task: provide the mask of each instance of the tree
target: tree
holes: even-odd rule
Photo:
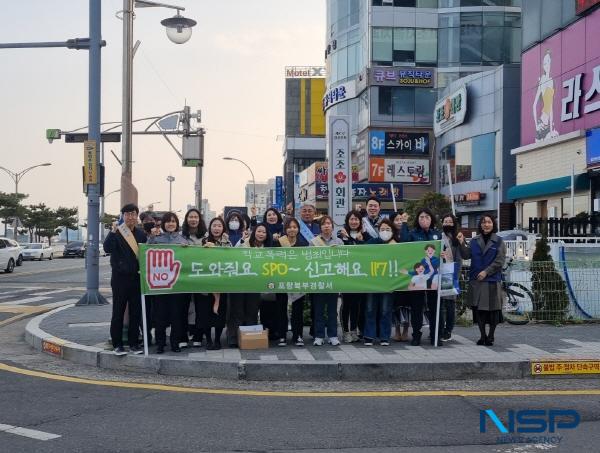
[[[34,237],[39,242],[41,237],[47,237],[50,244],[51,242],[51,238],[61,232],[57,220],[57,212],[49,208],[45,204],[41,203],[39,204],[30,206],[25,217],[24,226],[29,230],[30,238],[30,242],[34,242]]]
[[[77,207],[72,208],[60,207],[56,210],[57,220],[57,224],[58,226],[66,228],[66,239],[67,243],[69,242],[68,233],[69,233],[69,229],[73,230],[77,228],[78,218],[77,220],[78,211]]]
[[[26,207],[21,204],[22,201],[29,196],[26,194],[11,194],[0,192],[0,216],[3,220],[4,226],[4,235],[7,235],[7,225],[13,223],[15,219],[22,219],[25,215]]]
[[[409,215],[410,218],[414,219],[416,212],[421,208],[427,208],[431,210],[438,219],[443,215],[451,212],[451,202],[445,195],[435,192],[426,192],[420,199],[414,200],[407,200],[405,203],[405,210]]]
[[[533,299],[533,314],[536,319],[561,323],[565,320],[568,312],[569,300],[565,282],[561,276],[557,271],[553,260],[549,253],[550,249],[547,240],[546,234],[543,234],[541,239],[536,242],[536,246],[531,265]]]

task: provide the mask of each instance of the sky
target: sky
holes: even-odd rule
[[[244,187],[249,178],[249,171],[241,163],[221,160],[226,156],[242,159],[253,169],[257,183],[282,174],[284,143],[276,138],[284,134],[285,94],[284,66],[322,65],[325,36],[325,0],[181,0],[164,2],[186,7],[183,15],[198,21],[190,41],[182,45],[171,44],[160,21],[175,14],[174,10],[159,8],[137,8],[133,39],[142,41],[134,59],[133,96],[133,118],[156,116],[181,109],[186,104],[202,112],[202,125],[206,129],[203,198],[208,198],[212,209],[220,213],[224,205],[244,205]],[[82,191],[83,144],[50,143],[45,138],[45,128],[57,128],[66,131],[87,125],[88,110],[88,54],[86,50],[52,49],[0,49],[0,165],[16,172],[38,163],[51,162],[52,166],[33,169],[19,183],[19,192],[29,194],[26,204],[44,203],[53,208],[78,206],[81,220],[87,216],[86,199]],[[3,2],[0,18],[0,42],[64,41],[71,38],[88,37],[88,0],[22,0],[18,2]],[[168,176],[173,174],[173,211],[194,203],[195,168],[182,168],[178,157],[161,136],[133,136],[133,180],[138,189],[140,207],[155,202],[155,210],[168,209],[169,189]],[[122,59],[122,23],[115,15],[123,6],[122,0],[102,0],[102,37],[108,44],[102,51],[102,122],[121,121]],[[106,194],[120,186],[120,165],[108,151],[121,155],[120,143],[106,143]],[[106,213],[116,213],[119,209],[119,193],[106,198]],[[0,170],[0,191],[14,192],[14,182]]]

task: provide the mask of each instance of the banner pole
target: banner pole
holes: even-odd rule
[[[437,348],[438,346],[439,333],[440,317],[441,294],[441,262],[440,264],[440,268],[438,272],[438,283],[437,294],[436,313],[436,317],[434,339],[434,347]]]
[[[453,186],[451,174],[451,168],[449,163],[447,163],[447,170],[449,186],[451,205],[452,209],[452,213],[455,217],[456,215],[455,203],[454,199]]]
[[[147,320],[145,302],[145,294],[141,294],[142,316],[143,337],[144,349],[144,355],[148,357],[148,348],[147,327]]]
[[[397,209],[397,207],[396,200],[394,191],[394,187],[392,183],[390,183],[390,188],[392,196],[393,202],[393,207],[395,212],[399,211]]]

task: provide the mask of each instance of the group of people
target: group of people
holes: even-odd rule
[[[502,321],[501,309],[502,293],[501,274],[506,251],[493,216],[483,215],[479,220],[478,235],[468,243],[459,231],[457,219],[450,213],[443,216],[439,223],[431,210],[424,208],[418,209],[411,225],[407,213],[397,212],[388,217],[382,217],[380,201],[373,196],[366,204],[366,209],[347,212],[344,226],[335,234],[333,218],[324,214],[317,222],[315,206],[307,204],[301,207],[298,218],[270,207],[260,219],[232,212],[226,218],[216,217],[206,226],[198,209],[189,209],[181,225],[176,214],[168,212],[158,219],[150,213],[139,214],[137,206],[130,204],[122,207],[122,225],[114,224],[104,243],[104,250],[111,254],[113,306],[110,332],[115,355],[125,355],[122,332],[125,309],[129,307],[128,339],[130,352],[137,354],[144,352],[140,346],[141,310],[137,244],[176,244],[207,247],[298,247],[376,244],[391,244],[416,241],[442,241],[441,261],[453,263],[458,273],[463,259],[471,259],[467,297],[481,335],[477,345],[493,345],[496,325]],[[435,247],[427,244],[423,261],[403,272],[412,275],[409,291],[385,293],[316,293],[312,295],[279,293],[262,297],[260,293],[203,293],[201,287],[194,294],[173,294],[146,296],[147,336],[155,341],[157,354],[163,353],[167,345],[166,331],[170,325],[170,349],[179,353],[183,347],[205,347],[209,350],[222,348],[221,337],[226,327],[226,342],[229,347],[237,347],[238,327],[262,323],[278,346],[288,346],[288,331],[291,324],[292,344],[304,347],[305,308],[310,307],[310,334],[315,345],[363,342],[365,346],[388,346],[391,340],[408,342],[415,347],[421,344],[424,313],[428,316],[430,344],[435,344],[435,331],[438,325],[438,346],[451,339],[454,326],[456,295],[441,297],[441,319],[437,319],[437,275],[441,260],[435,256]],[[338,335],[338,301],[341,297],[339,320],[342,333],[341,341]],[[139,215],[143,228],[138,227]],[[192,306],[194,315],[189,322]]]

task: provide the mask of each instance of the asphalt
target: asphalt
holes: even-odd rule
[[[475,327],[456,327],[451,341],[438,348],[434,348],[424,341],[422,346],[414,347],[406,343],[394,342],[388,347],[367,347],[358,343],[316,347],[310,344],[310,336],[305,332],[306,347],[300,348],[295,346],[279,347],[274,344],[266,350],[241,350],[224,347],[221,351],[208,351],[204,348],[185,348],[182,353],[155,354],[155,346],[150,346],[148,357],[131,355],[116,358],[109,350],[108,329],[110,323],[111,305],[86,307],[65,306],[32,319],[26,327],[26,341],[40,351],[45,342],[61,346],[53,352],[67,360],[108,369],[118,369],[170,375],[265,381],[270,380],[386,381],[463,379],[507,379],[531,377],[531,363],[542,360],[600,360],[600,327],[596,324],[571,325],[559,327],[542,324],[531,324],[524,326],[501,325],[497,330],[495,346],[490,347],[474,345],[479,335]]]

